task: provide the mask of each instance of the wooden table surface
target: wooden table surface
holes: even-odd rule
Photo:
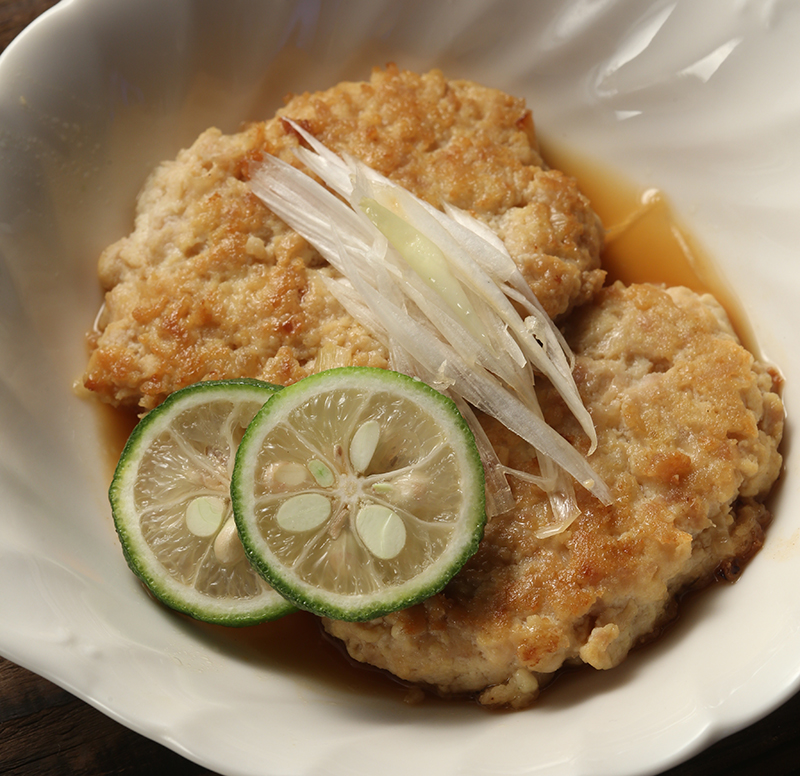
[[[7,776],[137,776],[214,776],[211,772],[118,724],[57,686],[0,657],[0,774]],[[748,728],[723,740],[690,761],[668,771],[664,776],[753,776],[760,774],[779,776],[800,773],[800,698],[798,694],[772,714]],[[0,0],[0,51],[38,15],[54,4],[53,0]]]

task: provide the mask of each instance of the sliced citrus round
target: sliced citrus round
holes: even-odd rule
[[[485,525],[484,474],[473,435],[453,402],[422,382],[394,371],[346,366],[309,376],[276,394],[254,418],[240,444],[231,485],[234,512],[242,541],[252,563],[278,591],[299,607],[337,620],[366,620],[413,604],[439,591],[477,549]]]
[[[169,606],[202,621],[231,625],[244,625],[275,618],[295,609],[250,566],[238,536],[230,502],[230,482],[236,450],[249,422],[279,388],[259,381],[242,379],[199,383],[175,392],[142,419],[132,433],[122,453],[109,492],[114,520],[127,562],[155,596]]]

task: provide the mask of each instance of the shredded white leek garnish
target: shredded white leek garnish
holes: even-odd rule
[[[500,239],[469,214],[449,205],[443,213],[357,160],[338,156],[296,124],[288,122],[309,146],[294,151],[301,162],[323,180],[342,200],[302,171],[272,156],[265,158],[251,169],[250,188],[268,207],[308,241],[341,275],[323,281],[351,316],[387,345],[392,369],[415,376],[454,399],[474,431],[485,467],[489,514],[500,514],[514,506],[507,475],[533,482],[547,492],[553,512],[551,522],[539,529],[542,536],[560,533],[579,515],[572,477],[604,503],[610,503],[610,492],[582,455],[544,421],[534,388],[535,371],[549,378],[588,436],[593,452],[597,443],[595,429],[572,377],[573,358],[560,332],[547,316]],[[471,408],[492,416],[535,448],[541,473],[538,477],[502,465]]]

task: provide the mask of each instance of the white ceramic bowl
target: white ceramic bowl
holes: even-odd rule
[[[222,774],[593,774],[644,774],[661,770],[771,710],[797,688],[800,674],[800,484],[792,451],[792,414],[800,393],[800,352],[793,344],[800,326],[800,268],[795,228],[800,202],[800,48],[800,7],[778,0],[504,2],[493,0],[391,2],[382,0],[195,3],[190,0],[66,0],[34,23],[4,54],[0,67],[0,653],[58,683],[127,725]],[[567,676],[527,712],[493,716],[467,704],[404,705],[393,696],[321,679],[314,667],[270,658],[271,650],[184,622],[148,600],[122,560],[105,499],[110,463],[97,410],[71,392],[86,356],[82,338],[101,299],[94,270],[100,248],[130,230],[134,197],[148,171],[213,124],[232,131],[244,120],[270,116],[284,94],[367,77],[371,66],[391,60],[411,69],[443,68],[450,76],[472,78],[528,98],[543,136],[605,162],[639,184],[663,189],[735,289],[762,348],[786,375],[787,463],[767,544],[736,585],[708,591],[657,646],[634,655],[616,671]]]

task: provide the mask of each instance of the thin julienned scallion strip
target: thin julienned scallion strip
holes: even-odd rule
[[[341,275],[322,280],[344,308],[388,347],[392,369],[413,375],[455,399],[476,434],[487,471],[487,484],[497,512],[507,511],[514,502],[505,477],[509,475],[537,484],[548,493],[554,520],[541,529],[542,536],[560,532],[579,514],[571,476],[606,504],[610,501],[609,491],[584,457],[545,422],[533,385],[535,371],[548,377],[590,439],[590,453],[596,446],[596,433],[572,377],[573,358],[565,340],[544,311],[498,237],[469,214],[449,206],[442,213],[351,157],[336,155],[296,124],[291,125],[309,146],[296,149],[297,158],[321,178],[339,198],[302,171],[271,156],[251,168],[250,188],[267,206],[309,242]],[[500,464],[471,407],[493,416],[536,449],[541,476],[522,473]]]

